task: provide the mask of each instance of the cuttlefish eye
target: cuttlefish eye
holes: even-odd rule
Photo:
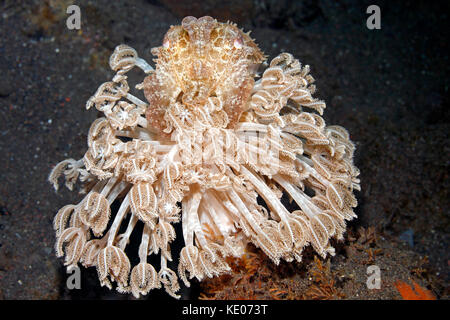
[[[233,44],[236,49],[241,49],[243,46],[243,41],[241,37],[239,37],[235,39]]]
[[[169,39],[165,38],[167,39],[164,39],[162,46],[163,44],[164,49],[168,49],[170,45],[170,43]]]

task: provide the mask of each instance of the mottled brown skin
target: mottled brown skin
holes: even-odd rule
[[[164,92],[162,87],[159,83],[157,78],[155,73],[145,78],[143,83],[144,87],[144,94],[149,103],[150,107],[146,110],[146,118],[151,128],[155,129],[161,133],[165,126],[165,123],[163,119],[165,111],[170,102],[170,98],[166,95],[162,95],[159,93]]]
[[[232,128],[239,120],[240,115],[246,110],[248,101],[254,84],[254,69],[264,60],[264,56],[252,39],[234,25],[227,23],[220,23],[210,17],[206,16],[198,19],[191,17],[184,18],[181,26],[172,26],[164,37],[163,45],[152,50],[153,54],[157,56],[156,63],[156,70],[144,80],[143,87],[145,96],[149,103],[149,107],[146,113],[146,117],[150,126],[160,131],[165,128],[164,116],[165,112],[170,105],[177,102],[181,103],[189,109],[204,107],[210,97],[216,97],[217,101],[221,102],[229,120],[227,127]]]
[[[228,114],[229,123],[228,127],[232,127],[238,122],[241,115],[246,109],[246,105],[252,91],[254,84],[254,78],[249,78],[244,80],[242,84],[231,91],[231,95],[225,100],[224,107],[224,111]]]

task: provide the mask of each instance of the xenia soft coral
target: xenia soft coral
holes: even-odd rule
[[[353,209],[357,204],[352,190],[359,190],[358,169],[352,164],[354,147],[345,128],[326,125],[321,115],[326,104],[312,97],[315,88],[307,66],[303,66],[288,53],[282,53],[271,61],[259,80],[255,81],[258,70],[265,58],[249,35],[230,23],[220,23],[210,17],[186,17],[180,26],[172,26],[164,38],[163,45],[152,50],[157,57],[155,69],[137,55],[135,50],[125,45],[118,46],[111,57],[110,66],[116,73],[112,80],[101,85],[87,103],[87,108],[95,107],[105,115],[93,122],[88,135],[88,150],[81,160],[68,159],[61,162],[52,170],[48,180],[58,189],[58,176],[65,175],[67,188],[71,189],[78,178],[84,182],[84,190],[87,194],[79,204],[64,206],[53,219],[57,237],[56,250],[58,256],[65,256],[65,265],[96,266],[101,284],[111,288],[111,281],[116,281],[119,292],[131,292],[137,297],[163,285],[169,294],[175,297],[179,287],[177,274],[189,287],[189,279],[216,276],[231,270],[223,258],[230,256],[240,256],[248,241],[260,248],[278,265],[280,259],[301,261],[303,248],[309,244],[322,256],[335,253],[329,242],[331,237],[342,239],[346,221],[355,217]],[[173,224],[181,220],[185,247],[181,250],[177,273],[169,268],[168,261],[172,260],[170,245],[176,236]],[[126,250],[131,235],[137,224],[144,224],[139,251],[140,263],[132,268]],[[142,90],[148,103],[131,94],[126,75],[134,66],[141,69],[148,75],[136,88]],[[280,200],[284,193],[298,205],[298,209],[290,213]],[[159,271],[146,260],[150,254],[160,254]],[[115,200],[121,204],[114,214],[109,208]],[[127,218],[128,225],[123,233],[119,234],[121,224]]]

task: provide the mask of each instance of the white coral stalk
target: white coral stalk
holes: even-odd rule
[[[91,124],[88,136],[88,149],[82,160],[66,159],[52,169],[49,180],[57,190],[59,176],[65,175],[67,188],[71,189],[78,178],[84,183],[85,198],[78,205],[67,205],[60,209],[54,219],[57,256],[65,256],[65,265],[73,266],[80,262],[87,267],[95,265],[102,285],[110,287],[116,281],[118,292],[131,292],[136,298],[162,286],[172,297],[179,298],[178,275],[188,287],[192,278],[200,280],[232,271],[224,259],[229,256],[239,257],[244,253],[247,243],[254,243],[277,265],[281,259],[301,261],[303,249],[310,244],[321,257],[335,253],[329,242],[332,237],[342,239],[347,221],[356,217],[353,210],[357,203],[352,190],[359,190],[358,169],[352,164],[354,147],[346,130],[338,126],[327,126],[321,115],[325,108],[325,103],[313,97],[315,87],[307,65],[303,66],[291,54],[283,53],[273,59],[259,80],[255,81],[255,67],[263,63],[264,56],[250,37],[232,24],[218,22],[210,17],[186,17],[180,26],[172,27],[166,35],[163,46],[151,50],[157,56],[155,69],[137,55],[135,50],[125,45],[118,46],[110,59],[110,66],[116,73],[112,80],[101,85],[87,103],[86,108],[94,107],[105,115]],[[126,73],[135,67],[142,69],[148,75],[136,88],[143,91],[146,102],[130,93]],[[138,253],[139,263],[132,267],[125,250],[138,224],[144,224]],[[172,255],[171,244],[177,236],[173,224],[181,221],[184,244],[176,271],[172,270]],[[285,193],[298,205],[299,210],[289,211],[280,200]],[[161,255],[159,271],[147,261],[149,255]],[[120,202],[118,212],[112,212],[111,207],[114,202]],[[128,216],[128,224],[124,233],[118,233]]]

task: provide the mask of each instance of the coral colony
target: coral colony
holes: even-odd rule
[[[78,179],[83,182],[84,199],[79,203],[66,205],[58,211],[53,222],[57,238],[56,251],[59,257],[65,256],[65,265],[69,267],[81,263],[84,267],[96,266],[101,285],[111,288],[114,281],[119,292],[130,292],[136,297],[162,285],[171,296],[178,298],[178,276],[188,286],[191,278],[203,279],[231,271],[224,258],[242,256],[249,242],[260,248],[277,265],[281,259],[301,261],[303,249],[310,244],[322,257],[335,252],[329,243],[330,238],[342,239],[347,221],[356,217],[352,208],[358,205],[352,190],[359,190],[358,170],[353,164],[354,146],[346,130],[339,126],[326,126],[321,116],[326,104],[312,97],[315,87],[307,65],[303,66],[291,54],[282,53],[268,64],[264,63],[265,57],[251,37],[230,23],[220,23],[208,16],[200,18],[185,17],[180,26],[172,26],[165,36],[161,47],[152,49],[156,65],[155,69],[137,55],[135,50],[125,45],[118,45],[110,59],[110,66],[116,73],[112,80],[101,85],[87,103],[87,109],[94,107],[105,115],[92,123],[88,136],[88,150],[81,160],[68,159],[57,164],[48,179],[58,190],[58,178],[64,174],[66,186],[71,190]],[[146,103],[130,93],[126,73],[135,67],[141,68],[147,77],[135,88],[143,91]],[[184,246],[180,252],[177,272],[169,268],[168,262],[172,261],[171,244],[176,236],[174,223],[181,223]],[[142,231],[138,252],[139,263],[133,267],[127,255],[131,235],[135,229]],[[160,263],[153,265],[148,262],[149,256],[160,254]],[[290,199],[297,209],[290,212],[282,202]],[[112,202],[118,203],[118,210],[111,211]],[[267,67],[260,77],[257,72],[260,67]]]

